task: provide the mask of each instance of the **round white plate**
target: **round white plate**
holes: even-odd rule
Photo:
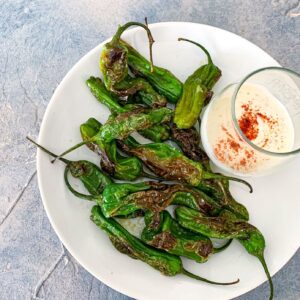
[[[66,189],[63,179],[64,164],[60,162],[51,165],[49,156],[39,150],[37,156],[38,181],[45,209],[53,227],[65,246],[83,267],[100,280],[114,289],[132,297],[140,299],[205,299],[229,299],[240,295],[258,286],[267,279],[257,259],[249,255],[238,242],[234,242],[227,251],[212,256],[206,264],[197,264],[188,260],[183,260],[187,269],[200,275],[216,281],[228,281],[240,278],[240,284],[223,287],[206,284],[180,275],[170,278],[164,276],[144,263],[130,258],[117,252],[113,247],[105,234],[89,220],[91,203],[76,198]],[[238,80],[255,69],[278,64],[275,60],[262,50],[245,39],[224,30],[200,24],[171,22],[150,25],[155,41],[153,52],[155,64],[170,69],[182,81],[205,61],[205,56],[196,46],[183,42],[178,42],[177,37],[185,37],[203,44],[209,50],[215,64],[221,68],[223,75],[214,90],[218,91],[228,84]],[[267,245],[265,255],[271,274],[277,272],[294,254],[300,243],[300,205],[299,196],[300,192],[299,177],[300,161],[299,157],[281,169],[279,173],[266,177],[250,180],[254,188],[254,194],[249,194],[244,186],[232,183],[231,190],[238,200],[247,206],[250,212],[251,222],[261,230],[265,237]],[[85,80],[91,75],[100,76],[98,65],[103,42],[80,60],[68,73],[56,90],[48,106],[41,128],[39,140],[41,144],[58,153],[80,141],[79,125],[91,117],[95,117],[104,123],[110,112],[96,101],[85,84]],[[139,28],[133,28],[122,36],[144,55],[148,58],[148,48],[145,31]],[[88,159],[98,164],[98,157],[84,147],[67,156],[72,159]]]

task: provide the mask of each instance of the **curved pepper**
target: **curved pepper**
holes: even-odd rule
[[[212,97],[212,88],[221,76],[221,72],[219,68],[214,65],[208,52],[203,46],[197,43],[183,38],[179,38],[178,41],[186,41],[194,44],[201,48],[206,54],[208,59],[208,63],[202,66],[196,70],[193,74],[189,76],[185,82],[183,87],[183,91],[182,95],[175,108],[174,121],[178,128],[182,129],[191,128],[195,124],[206,101]]]
[[[227,285],[236,284],[239,280],[233,282],[223,283],[211,281],[191,273],[184,269],[180,257],[167,253],[144,244],[141,240],[130,234],[127,230],[114,220],[105,218],[99,206],[93,206],[91,214],[91,220],[99,227],[107,233],[113,245],[118,251],[131,257],[131,258],[141,260],[162,273],[167,276],[174,276],[178,274],[183,274],[192,278],[212,284],[223,285]]]
[[[158,143],[140,144],[131,137],[120,143],[119,144],[124,151],[134,155],[141,159],[146,166],[155,174],[168,180],[177,180],[196,187],[200,185],[203,181],[211,179],[226,179],[236,181],[243,183],[249,187],[252,193],[252,188],[250,184],[241,179],[213,173],[205,170],[201,163],[193,161],[185,156],[177,149],[165,143]]]
[[[200,183],[197,187],[216,201],[222,206],[236,215],[240,219],[247,221],[249,220],[249,213],[246,207],[240,203],[235,200],[231,193],[229,189],[229,181],[224,179],[218,180],[213,179]]]
[[[101,206],[103,212],[106,217],[117,217],[130,214],[138,210],[157,212],[163,211],[167,207],[172,204],[183,205],[200,211],[207,215],[217,215],[221,211],[222,207],[217,203],[203,193],[194,188],[179,184],[169,185],[151,181],[146,182],[136,183],[133,184],[127,183],[114,183],[107,186],[104,190],[102,195]]]
[[[113,92],[118,95],[123,97],[139,93],[142,100],[146,105],[157,107],[166,105],[166,99],[155,91],[149,83],[144,78],[131,78],[128,73],[128,51],[126,47],[120,43],[120,38],[123,32],[129,27],[134,25],[139,26],[145,29],[147,33],[149,41],[150,57],[152,63],[152,45],[154,41],[150,31],[146,25],[136,22],[129,22],[124,25],[119,27],[111,41],[104,45],[101,55],[100,62],[100,69],[103,75],[105,85],[108,90]],[[154,68],[151,62],[151,70]]]
[[[65,175],[66,176],[69,171],[74,178],[78,178],[84,185],[90,194],[91,195],[87,195],[81,194],[75,191],[75,196],[84,196],[80,198],[84,198],[88,200],[97,200],[100,195],[101,195],[103,191],[106,186],[112,183],[112,180],[105,174],[101,171],[99,167],[94,164],[90,162],[85,160],[73,161],[68,160],[64,158],[59,159],[67,165]],[[26,138],[43,151],[55,158],[59,157],[42,146],[37,143],[28,137]],[[74,189],[71,190],[73,193]],[[69,187],[69,184],[66,185]]]
[[[236,238],[244,247],[248,253],[258,258],[262,264],[263,267],[269,281],[270,289],[270,299],[273,299],[273,284],[264,257],[265,241],[261,232],[254,226],[244,221],[236,219],[235,217],[230,218],[230,213],[219,217],[210,217],[204,216],[201,212],[185,207],[178,207],[175,211],[176,218],[180,225],[194,232],[203,234],[208,237],[217,238]]]
[[[153,66],[153,71],[151,71],[151,63],[131,46],[127,43],[121,39],[121,43],[127,50],[128,60],[128,64],[130,69],[135,75],[140,76],[146,78],[158,93],[165,96],[170,103],[176,103],[180,97],[182,93],[182,83],[168,70],[157,66]]]
[[[122,113],[126,112],[131,111],[137,108],[137,105],[131,105],[121,106],[118,102],[118,98],[112,93],[106,89],[100,78],[90,77],[86,82],[92,93],[100,103],[104,104],[112,113]],[[169,128],[165,125],[161,124],[157,124],[149,128],[139,131],[140,134],[145,137],[156,142],[167,140],[169,137]]]

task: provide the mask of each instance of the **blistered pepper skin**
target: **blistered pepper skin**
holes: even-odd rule
[[[136,22],[129,22],[124,25],[120,26],[110,42],[106,43],[103,47],[100,59],[100,69],[103,75],[104,82],[107,89],[117,95],[122,97],[126,97],[137,94],[139,99],[145,104],[152,107],[161,107],[166,105],[167,101],[165,97],[154,90],[150,83],[143,78],[132,78],[128,72],[128,49],[121,43],[120,38],[123,32],[129,27],[134,25],[139,26],[145,29],[149,39],[150,59],[152,63],[152,45],[154,42],[151,32],[146,25]],[[150,72],[153,72],[153,66],[151,62]]]
[[[273,283],[267,266],[264,258],[265,240],[261,232],[257,228],[243,220],[239,220],[232,212],[226,212],[222,215],[218,217],[210,217],[204,216],[201,212],[185,207],[177,207],[175,211],[176,218],[181,226],[185,228],[212,238],[235,238],[242,244],[248,253],[258,258],[263,267],[269,282],[270,290],[270,299],[273,299]]]
[[[182,93],[182,85],[181,81],[177,78],[168,70],[160,67],[154,66],[151,73],[151,63],[131,46],[123,40],[121,42],[124,47],[126,47],[127,52],[128,64],[131,71],[135,74],[143,77],[150,82],[153,87],[162,95],[166,97],[170,103],[176,103],[179,99]]]
[[[113,113],[122,113],[131,111],[137,108],[137,105],[130,105],[122,106],[118,103],[119,99],[112,93],[108,91],[103,83],[100,78],[97,78],[92,76],[86,81],[87,85],[92,93],[99,102],[103,104]],[[170,134],[168,126],[163,124],[157,124],[149,128],[138,131],[141,135],[155,142],[159,142],[167,140],[169,138]]]
[[[210,239],[200,234],[195,234],[179,225],[176,220],[172,218],[170,214],[166,211],[156,214],[148,211],[145,215],[145,227],[140,238],[147,244],[156,248],[161,249],[173,254],[186,257],[200,263],[207,262],[209,254],[213,253],[213,246]]]
[[[176,106],[175,111],[174,118],[174,122],[179,129],[187,129],[193,127],[197,121],[201,111],[207,101],[207,100],[211,98],[212,94],[211,90],[220,77],[221,73],[220,69],[214,65],[209,54],[205,48],[201,45],[189,40],[183,39],[178,39],[187,41],[197,45],[207,54],[208,59],[208,63],[202,66],[196,70],[193,74],[188,77],[183,86],[183,92],[181,97]]]
[[[178,274],[183,274],[194,279],[212,284],[221,285],[230,285],[235,284],[239,281],[230,282],[226,283],[216,282],[201,277],[189,272],[183,268],[182,262],[179,256],[173,255],[164,251],[151,247],[144,243],[139,239],[132,235],[120,224],[111,218],[106,218],[103,214],[99,206],[93,206],[90,219],[100,228],[107,233],[108,236],[114,246],[118,251],[131,257],[131,258],[140,260],[167,276],[174,276]]]

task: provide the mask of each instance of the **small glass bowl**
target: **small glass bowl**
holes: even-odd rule
[[[294,155],[300,152],[300,75],[293,71],[280,67],[267,67],[255,71],[246,76],[241,82],[229,85],[218,94],[215,95],[203,114],[201,125],[201,134],[203,146],[213,163],[226,172],[232,174],[242,176],[261,176],[273,172],[290,158]],[[250,85],[260,87],[271,97],[276,99],[280,107],[286,112],[288,117],[284,124],[290,124],[289,138],[287,144],[284,140],[281,145],[287,145],[285,150],[279,149],[275,152],[273,148],[263,146],[250,138],[240,122],[240,111],[238,108],[241,104],[240,99],[245,97],[246,90],[245,87]],[[224,152],[219,155],[215,147],[216,143],[209,135],[214,131],[217,130],[222,122],[226,125],[227,135],[229,131],[232,145],[236,145],[234,149],[225,145],[220,149]],[[229,104],[220,108],[220,101],[225,101]],[[217,112],[219,122],[211,122],[217,120],[212,118]],[[266,111],[273,109],[269,105]],[[248,168],[244,167],[248,164]]]

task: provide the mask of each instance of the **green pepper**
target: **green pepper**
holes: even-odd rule
[[[141,237],[142,241],[153,247],[164,250],[172,254],[189,258],[199,263],[202,263],[207,261],[210,254],[213,253],[213,246],[210,239],[200,234],[196,234],[184,228],[175,221],[167,211],[164,211],[158,214],[150,212],[146,212],[144,220],[146,226],[143,231]]]
[[[231,193],[229,189],[229,181],[225,179],[218,180],[214,179],[200,183],[197,188],[201,190],[208,195],[213,199],[218,202],[221,206],[235,214],[238,218],[247,221],[249,220],[249,213],[246,207],[240,203],[235,200]]]
[[[176,218],[180,225],[194,232],[199,233],[212,238],[236,238],[244,247],[248,253],[258,258],[262,264],[263,267],[269,281],[270,289],[270,299],[273,299],[273,284],[264,257],[265,241],[261,232],[254,226],[242,220],[236,219],[231,213],[218,217],[210,217],[204,216],[201,212],[185,207],[177,207],[175,211]]]
[[[97,143],[101,149],[105,149],[105,145],[116,139],[120,139],[121,140],[126,138],[133,132],[151,127],[154,125],[162,123],[169,121],[172,115],[172,110],[168,108],[148,109],[141,108],[128,112],[121,113],[117,115],[111,115],[108,120],[100,129],[97,134],[88,140],[77,144],[73,146],[58,156],[59,158],[88,143]]]
[[[107,106],[112,113],[122,113],[126,112],[131,111],[138,107],[135,105],[127,105],[123,107],[118,103],[118,98],[112,93],[108,91],[102,82],[100,78],[90,77],[86,82],[92,93],[96,98],[99,102]],[[145,137],[156,142],[167,140],[169,137],[169,130],[167,126],[162,124],[157,124],[149,128],[139,131],[140,134]]]
[[[226,179],[236,181],[243,183],[249,187],[252,193],[252,188],[250,184],[241,179],[213,173],[205,170],[204,166],[200,162],[196,162],[186,157],[177,149],[170,145],[163,143],[138,144],[131,136],[124,141],[119,143],[119,144],[125,152],[132,154],[141,159],[146,166],[155,174],[168,180],[177,180],[196,187],[200,185],[203,181],[211,179]]]
[[[239,280],[232,282],[224,283],[216,282],[203,278],[191,273],[184,269],[180,257],[165,252],[146,245],[139,239],[132,235],[123,227],[117,222],[111,218],[107,219],[103,214],[99,206],[93,206],[91,214],[91,220],[99,227],[107,233],[113,245],[118,251],[131,257],[131,258],[141,260],[162,273],[167,276],[174,276],[178,274],[183,274],[192,278],[212,284],[223,285],[227,285],[236,284]]]
[[[150,31],[146,25],[136,22],[129,22],[124,25],[119,27],[116,33],[113,37],[111,41],[105,44],[102,51],[100,61],[100,68],[103,75],[105,85],[108,90],[113,92],[119,96],[123,97],[139,93],[141,100],[147,105],[155,107],[166,106],[166,101],[165,97],[156,92],[146,80],[142,78],[132,78],[128,73],[128,51],[126,47],[120,43],[120,38],[123,32],[129,27],[135,25],[140,26],[146,30],[149,39],[150,59],[152,63],[152,45],[154,41]],[[150,70],[154,70],[152,66]]]
[[[225,179],[210,179],[212,180],[207,180],[200,183],[197,188],[198,188],[217,201],[225,208],[233,212],[240,218],[247,220],[249,219],[249,214],[245,206],[236,201],[231,194],[229,188],[229,181]],[[171,136],[174,141],[178,144],[185,155],[189,158],[202,164],[206,171],[212,171],[209,163],[209,159],[207,155],[200,147],[200,137],[198,133],[194,127],[187,129],[178,129],[175,124],[171,124]]]
[[[127,50],[128,60],[128,64],[130,69],[135,75],[140,76],[146,78],[158,93],[165,96],[170,103],[176,103],[180,97],[182,93],[182,83],[168,70],[157,66],[153,66],[153,71],[151,71],[152,64],[144,57],[140,54],[132,47],[127,43],[121,39],[121,43]]]
[[[143,78],[133,78],[129,76],[122,81],[110,89],[117,95],[124,98],[131,95],[136,95],[132,99],[136,102],[145,104],[151,107],[161,107],[166,106],[167,102],[166,98],[155,91],[151,85]]]
[[[73,161],[68,160],[64,158],[59,159],[66,164],[65,175],[65,180],[69,171],[74,178],[78,178],[83,184],[90,194],[91,195],[85,195],[75,191],[71,186],[71,190],[75,195],[88,200],[93,200],[97,201],[106,186],[112,183],[112,180],[105,174],[101,171],[99,167],[94,164],[90,162],[85,160]],[[53,157],[57,158],[58,156],[37,143],[28,137],[26,138],[43,151],[47,153]],[[68,188],[71,185],[66,181]]]
[[[157,212],[163,211],[167,207],[172,204],[182,205],[199,210],[207,215],[218,215],[222,208],[221,206],[203,193],[198,190],[197,189],[179,184],[169,185],[157,182],[149,181],[147,182],[143,182],[131,184],[129,183],[114,183],[106,186],[102,194],[101,207],[103,212],[106,217],[117,217],[130,214],[138,210]]]
[[[200,162],[205,166],[208,162],[209,164],[209,159],[207,155],[200,147],[200,137],[195,127],[193,127],[186,129],[180,129],[173,123],[170,127],[170,131],[172,140],[175,141],[185,155],[192,160]]]
[[[183,38],[179,38],[178,41],[186,41],[194,44],[201,48],[206,54],[208,59],[208,63],[202,66],[196,70],[193,74],[189,76],[185,82],[183,87],[183,91],[182,95],[175,108],[174,121],[178,128],[183,129],[191,128],[196,122],[204,105],[207,98],[211,98],[212,94],[211,90],[220,77],[221,76],[221,72],[219,68],[213,64],[211,57],[207,50],[201,45],[197,43]]]
[[[128,136],[135,131],[145,129],[150,127],[156,124],[164,123],[169,121],[173,113],[171,109],[167,108],[161,108],[157,109],[147,110],[141,108],[133,111],[121,113],[109,119],[101,128],[97,135],[92,139],[100,139],[104,142],[109,142],[115,139],[124,139]]]
[[[101,202],[102,198],[102,193],[105,187],[113,182],[109,177],[100,170],[98,166],[88,161],[83,160],[77,161],[71,161],[63,158],[59,159],[66,164],[64,175],[65,182],[69,190],[77,197],[87,200],[94,201],[97,203]],[[69,171],[74,178],[78,178],[82,182],[89,193],[89,195],[80,193],[73,188],[69,182],[68,177]],[[26,138],[42,150],[47,153],[53,157],[57,157],[57,155],[51,152],[28,137]],[[138,216],[141,216],[145,213],[139,209],[131,214],[125,215],[120,217],[127,218],[134,218]]]
[[[138,158],[134,157],[124,157],[119,154],[117,150],[116,142],[114,140],[111,142],[106,144],[94,142],[95,143],[88,143],[87,146],[93,151],[100,155],[101,159],[100,164],[102,169],[106,172],[111,176],[117,179],[124,180],[134,180],[141,176],[147,175],[143,171],[143,167],[141,162]],[[102,125],[95,118],[89,118],[88,121],[81,125],[80,128],[81,135],[84,141],[89,141],[100,129]]]

